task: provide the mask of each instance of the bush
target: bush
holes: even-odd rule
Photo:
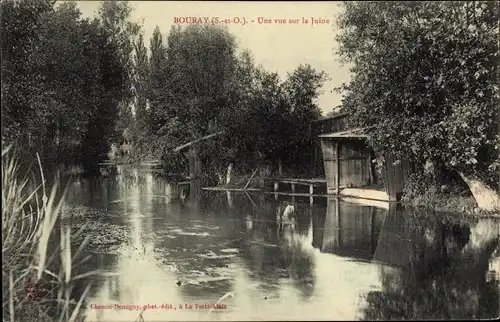
[[[429,193],[433,194],[437,192],[437,184],[430,176],[419,173],[412,173],[409,177],[405,185],[402,198],[402,203],[407,203],[416,198],[421,196],[428,195]]]
[[[405,187],[402,199],[402,203],[407,206],[421,208],[434,211],[455,212],[463,212],[472,213],[476,205],[475,199],[471,196],[470,191],[465,190],[465,194],[462,186],[455,183],[450,186],[446,185],[442,185],[429,174],[415,173],[410,175]]]

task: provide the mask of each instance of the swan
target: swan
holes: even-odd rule
[[[277,217],[277,221],[281,223],[292,222],[294,221],[294,216],[293,216],[295,212],[295,208],[294,206],[289,204],[289,205],[286,206],[282,214],[281,214],[278,209]]]
[[[295,209],[293,205],[287,205],[284,211],[283,212],[282,219],[288,221],[293,220],[292,214],[293,215],[295,213]]]

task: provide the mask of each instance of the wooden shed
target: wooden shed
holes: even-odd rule
[[[310,162],[310,173],[311,177],[319,177],[324,175],[324,165],[322,157],[322,152],[321,141],[319,137],[321,134],[337,132],[346,130],[345,117],[348,115],[344,113],[340,113],[331,116],[325,117],[314,121],[310,124],[311,140],[311,154],[312,158]]]
[[[374,151],[367,143],[367,136],[362,128],[348,128],[345,121],[347,114],[343,113],[323,120],[322,126],[327,128],[321,130],[323,133],[318,136],[321,142],[321,147],[328,194],[339,194],[341,189],[350,188],[365,188],[374,184],[383,183],[384,189],[387,194],[387,201],[399,201],[401,197],[405,183],[409,175],[410,164],[404,160],[399,160],[389,153],[384,156],[384,164],[380,172],[375,171],[375,167],[372,161],[375,157]],[[331,129],[335,131],[324,133],[323,131]]]
[[[350,130],[320,135],[324,166],[328,193],[337,193],[341,188],[358,187],[363,187],[375,182],[374,168],[371,159],[371,149],[366,144],[364,140],[365,136],[361,134],[359,129]]]

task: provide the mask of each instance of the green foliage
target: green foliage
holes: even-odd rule
[[[223,130],[224,137],[203,142],[198,148],[204,166],[203,172],[215,182],[231,162],[242,160],[235,165],[240,171],[251,171],[258,165],[277,163],[281,159],[285,165],[296,165],[301,169],[305,168],[303,164],[309,160],[310,142],[309,123],[321,115],[315,101],[326,75],[318,72],[308,65],[300,66],[282,82],[276,73],[269,73],[260,66],[256,66],[250,52],[244,51],[240,56],[236,56],[236,43],[234,37],[224,28],[216,26],[201,26],[193,25],[183,29],[179,26],[172,26],[165,45],[159,28],[155,29],[150,44],[150,60],[147,94],[150,107],[146,114],[144,127],[139,139],[141,153],[156,158],[163,158],[170,169],[178,168],[182,165],[170,149],[193,140]]]
[[[159,28],[154,31],[148,56],[140,25],[130,21],[132,7],[125,1],[102,2],[96,20],[82,19],[75,2],[63,2],[54,7],[54,1],[2,1],[2,27],[7,37],[2,38],[3,59],[2,108],[3,119],[2,139],[8,142],[17,141],[28,156],[38,151],[47,164],[81,164],[86,170],[93,169],[104,158],[112,143],[132,143],[134,158],[163,158],[168,168],[183,168],[187,162],[171,153],[172,148],[209,134],[225,131],[224,138],[203,142],[200,156],[206,168],[214,168],[214,177],[236,159],[243,160],[236,165],[243,171],[251,171],[258,165],[283,163],[284,167],[296,165],[302,170],[309,159],[310,143],[309,122],[321,116],[315,101],[326,75],[306,65],[300,66],[283,81],[255,64],[248,51],[237,57],[237,41],[224,27],[207,25],[173,26],[165,43]]]
[[[123,70],[122,77],[122,81],[123,91],[117,107],[118,115],[118,119],[115,126],[115,132],[113,138],[113,142],[122,142],[125,138],[125,134],[129,134],[133,137],[137,136],[133,107],[138,104],[137,99],[136,86],[139,81],[136,76],[139,72],[135,69],[139,62],[135,58],[141,54],[137,52],[136,43],[141,35],[141,26],[137,23],[131,21],[132,8],[127,1],[102,1],[98,11],[99,19],[103,27],[107,34],[108,40],[116,46],[118,61]]]
[[[429,159],[469,175],[479,176],[498,188],[499,176],[499,139],[498,134],[499,100],[498,75],[499,3],[489,1],[436,2],[351,2],[345,3],[345,11],[338,22],[343,31],[338,38],[340,45],[340,53],[346,62],[352,63],[353,80],[344,88],[347,92],[343,102],[343,109],[351,114],[351,122],[357,126],[366,127],[371,135],[371,143],[380,152],[389,151],[420,164]]]
[[[2,116],[2,140],[9,142],[16,142],[28,159],[38,151],[46,164],[82,164],[87,170],[95,166],[107,151],[111,142],[115,138],[114,125],[118,117],[119,105],[127,94],[127,80],[128,70],[122,59],[122,43],[115,41],[111,32],[102,21],[82,19],[74,2],[62,2],[56,8],[53,1],[2,1],[2,52],[7,54],[2,58]]]

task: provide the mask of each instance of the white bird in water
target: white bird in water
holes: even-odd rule
[[[284,219],[288,219],[289,220],[293,218],[291,216],[295,213],[295,209],[293,205],[287,205],[287,206],[284,211],[282,216]]]
[[[290,222],[294,220],[294,218],[293,216],[295,212],[295,210],[294,206],[289,204],[289,205],[286,206],[283,212],[284,213],[280,215],[279,213],[277,216],[277,220],[281,222]]]

